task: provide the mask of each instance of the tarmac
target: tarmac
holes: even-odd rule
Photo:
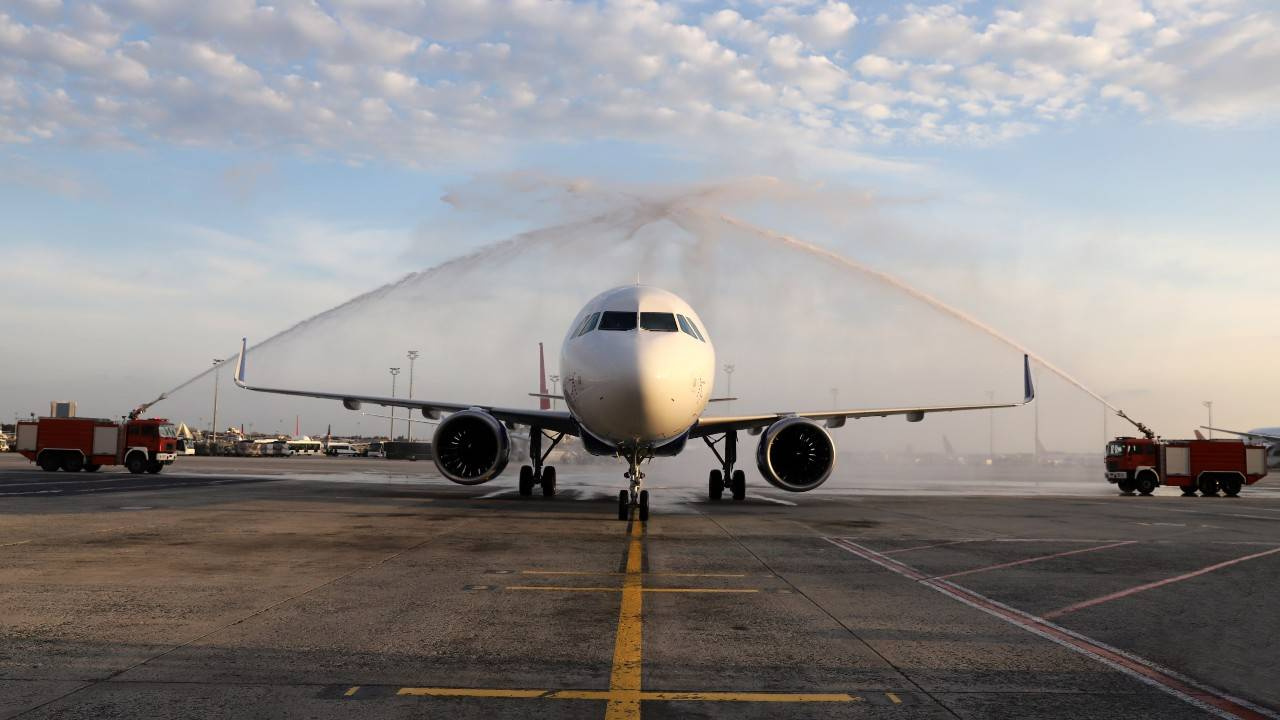
[[[561,467],[557,498],[519,498],[512,475],[475,488],[441,480],[429,462],[317,458],[184,458],[160,475],[44,473],[10,453],[0,464],[0,718],[472,718],[1117,718],[1280,717],[1280,612],[1280,494],[1264,481],[1236,498],[1184,498],[1165,488],[1150,498],[1117,496],[1095,470],[935,468],[860,471],[805,495],[775,491],[750,470],[747,500],[711,502],[687,469],[650,471],[653,515],[646,523],[614,519],[622,467]]]

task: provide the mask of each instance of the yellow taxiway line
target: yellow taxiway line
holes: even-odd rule
[[[397,690],[396,695],[407,697],[460,697],[608,701],[611,707],[616,703],[636,703],[638,712],[638,703],[660,701],[763,702],[790,703],[847,703],[864,701],[862,697],[846,693],[788,693],[742,692],[666,691],[638,691],[630,689],[592,690],[495,689],[481,688],[404,687]],[[355,686],[344,694],[350,697],[361,686]]]
[[[578,592],[625,592],[627,587],[581,586],[506,586],[503,590],[512,591],[555,591]],[[641,587],[640,592],[691,593],[758,593],[760,589],[747,588],[645,588]]]
[[[636,518],[630,525],[628,551],[623,582],[622,595],[609,689],[611,697],[606,708],[605,720],[636,720],[640,719],[642,646],[642,563],[643,545],[642,540],[643,524]]]

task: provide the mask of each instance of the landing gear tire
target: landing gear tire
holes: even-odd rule
[[[543,468],[541,475],[541,489],[544,497],[553,497],[556,493],[556,482],[557,478],[555,466],[548,466]]]
[[[84,466],[83,470],[88,473],[94,473],[98,471],[101,467],[101,465],[91,463]]]
[[[162,472],[164,465],[157,461],[152,461],[147,464],[146,471],[151,474],[158,474]]]
[[[1134,492],[1136,485],[1134,481],[1126,479],[1127,480],[1122,480],[1117,483],[1118,488],[1122,494],[1130,495]]]
[[[1217,479],[1212,477],[1204,477],[1199,482],[1199,490],[1204,497],[1208,497],[1217,496],[1219,487]]]
[[[630,510],[630,499],[629,492],[625,490],[619,491],[618,502],[618,520],[629,520]]]
[[[44,472],[56,472],[61,466],[61,459],[55,454],[49,454],[44,456],[40,460],[39,465]]]
[[[146,471],[147,467],[147,459],[140,453],[134,453],[127,458],[125,464],[126,469],[132,474],[140,474]]]
[[[519,474],[519,481],[518,486],[520,496],[525,497],[531,496],[535,478],[533,468],[527,465],[523,465],[520,469]]]
[[[649,516],[649,493],[646,489],[639,492],[638,505],[638,512],[639,520],[643,522],[648,520]]]
[[[1229,497],[1238,497],[1242,487],[1241,481],[1237,478],[1228,478],[1230,479],[1225,479],[1220,483],[1223,494]]]
[[[79,472],[84,466],[83,458],[77,454],[65,454],[62,460],[61,466],[64,471],[69,472]]]
[[[1182,487],[1182,493],[1183,497],[1193,497],[1196,495],[1197,489],[1194,483],[1192,483]]]
[[[746,487],[745,472],[739,469],[732,472],[731,488],[733,501],[741,501],[745,499]]]
[[[719,500],[722,498],[724,487],[722,471],[716,469],[710,471],[708,483],[708,495],[711,500]]]
[[[1150,472],[1144,472],[1135,479],[1136,489],[1139,494],[1145,496],[1150,496],[1158,485],[1155,478]]]

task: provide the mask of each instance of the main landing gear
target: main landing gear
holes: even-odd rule
[[[540,428],[530,427],[530,456],[533,466],[525,465],[521,466],[519,476],[519,492],[522,497],[532,496],[534,485],[540,485],[544,497],[553,497],[556,492],[556,470],[554,466],[543,466],[552,449],[565,437],[563,433],[548,434]],[[542,451],[542,441],[544,437],[551,441],[545,452]]]
[[[639,450],[633,450],[628,458],[629,469],[624,475],[630,482],[630,490],[620,490],[618,498],[618,519],[623,521],[630,519],[630,511],[632,507],[636,508],[639,521],[643,522],[649,519],[649,491],[641,489],[644,473],[639,470],[640,463],[642,459]]]
[[[725,489],[729,489],[734,500],[740,501],[745,499],[746,486],[745,471],[733,468],[737,460],[737,430],[730,430],[723,434],[719,440],[714,441],[704,435],[703,440],[721,462],[722,468],[710,470],[708,485],[708,495],[710,500],[720,500]],[[724,441],[724,451],[723,456],[716,446]]]

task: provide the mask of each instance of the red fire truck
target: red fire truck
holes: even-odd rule
[[[122,464],[132,473],[158,473],[176,458],[176,430],[166,419],[129,419],[122,424],[108,419],[40,417],[37,421],[20,421],[16,427],[17,451],[49,473],[61,469],[68,472],[95,472],[104,466]]]
[[[1153,437],[1117,437],[1107,445],[1106,479],[1128,495],[1136,490],[1140,495],[1150,495],[1159,484],[1180,487],[1184,495],[1191,496],[1198,491],[1205,496],[1217,495],[1220,489],[1227,496],[1236,497],[1244,485],[1252,485],[1267,474],[1266,447],[1235,439],[1209,440],[1205,439],[1171,440]]]

